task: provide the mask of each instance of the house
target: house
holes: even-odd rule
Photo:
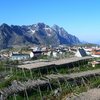
[[[30,50],[35,51],[41,51],[41,47],[35,46],[33,47],[31,47]]]
[[[12,54],[12,57],[11,55],[10,60],[29,60],[30,59],[30,55],[28,54]]]
[[[91,61],[92,67],[94,67],[97,65],[100,65],[100,61],[93,61],[92,63]]]
[[[84,50],[86,51],[87,55],[91,55],[92,49],[92,48],[85,47]]]
[[[30,58],[36,57],[36,58],[42,55],[42,51],[31,51],[30,54]]]
[[[58,53],[59,52],[55,51],[51,50],[53,51],[48,51],[47,56],[57,58],[58,54]]]
[[[58,57],[58,52],[54,51],[53,50],[52,55],[55,59],[56,58]]]
[[[78,57],[82,57],[87,56],[86,52],[83,48],[79,48],[76,53],[75,56]]]
[[[54,50],[48,51],[47,56],[55,58],[61,57],[59,56],[63,55],[63,51],[62,51],[58,49],[56,50]]]
[[[52,54],[53,53],[49,50],[47,53],[47,56],[51,56]]]
[[[96,49],[92,51],[92,56],[95,57],[100,57],[100,49]]]

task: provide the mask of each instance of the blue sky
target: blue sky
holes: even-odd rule
[[[82,40],[90,42],[99,42],[100,40],[100,0],[0,0],[0,24],[4,23],[11,24],[15,24],[19,25],[26,24],[24,25],[34,24],[39,22],[43,22],[51,26],[54,24],[56,24],[60,26],[65,28],[69,33],[75,35],[81,39]]]

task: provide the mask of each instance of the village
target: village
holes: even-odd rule
[[[41,46],[25,47],[21,48],[17,48],[2,50],[0,52],[0,57],[1,61],[3,59],[4,61],[4,59],[8,60],[7,59],[15,61],[13,60],[25,60],[23,61],[29,60],[33,60],[31,59],[35,60],[45,58],[45,59],[52,58],[56,59],[73,57],[75,56],[76,57],[93,56],[91,57],[100,57],[100,49],[99,45],[98,47],[86,47],[72,46],[73,47],[62,45],[57,46],[59,47],[53,47],[55,48],[51,47]]]
[[[38,60],[38,62],[45,61],[51,61],[61,59],[67,58],[80,57],[90,56],[96,58],[100,58],[100,47],[98,46],[85,47],[75,46],[72,47],[63,45],[59,45],[58,47],[54,47],[53,49],[53,47],[39,46],[35,46],[20,48],[10,49],[6,50],[2,50],[0,53],[0,60],[10,61],[14,61],[23,62],[24,60],[24,64],[27,63],[37,62]],[[93,60],[92,65],[95,66],[95,64],[99,64],[100,63],[99,60],[98,61],[94,61]]]
[[[69,98],[68,94],[71,93],[72,97],[73,97],[72,93],[78,94],[82,92],[87,91],[92,88],[96,88],[99,87],[100,83],[100,68],[100,48],[98,47],[82,47],[77,46],[69,47],[71,46],[59,45],[61,46],[57,47],[52,48],[52,47],[40,46],[26,47],[17,49],[15,48],[6,50],[2,50],[0,53],[0,100],[12,100],[13,97],[14,99],[15,100],[22,100],[25,96],[26,100],[48,100],[48,98],[51,100],[60,98],[60,100],[63,100],[64,96]]]

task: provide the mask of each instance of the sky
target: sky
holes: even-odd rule
[[[59,26],[64,28],[67,32],[76,36],[81,40],[83,41],[92,42],[100,42],[100,0],[0,0],[0,26],[2,23],[6,23],[10,25],[12,24],[15,25],[26,25],[35,24],[39,22],[42,22],[48,25],[52,26],[55,24],[57,24]]]

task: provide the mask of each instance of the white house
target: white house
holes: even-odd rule
[[[41,56],[42,55],[42,51],[33,51],[31,52],[30,53],[30,58],[37,57]]]
[[[33,51],[41,51],[41,48],[37,46],[36,46],[29,48]]]
[[[9,58],[12,60],[29,60],[30,59],[30,55],[28,54],[11,54],[13,55]]]
[[[82,57],[87,56],[86,52],[83,48],[79,48],[76,53],[75,56],[78,57]]]
[[[93,57],[100,58],[100,55],[90,55]]]
[[[57,58],[58,54],[56,51],[53,51],[52,56],[55,58]]]
[[[51,56],[55,58],[56,58],[58,53],[55,51],[48,51],[47,56]]]
[[[96,49],[98,50],[93,50],[92,52],[92,56],[95,57],[100,57],[100,49]]]
[[[34,53],[32,52],[30,52],[30,58],[33,58],[34,57]]]
[[[47,54],[47,56],[51,56],[51,51],[48,51]]]

